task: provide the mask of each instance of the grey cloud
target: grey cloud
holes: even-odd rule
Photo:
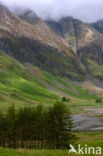
[[[17,7],[16,6],[25,8],[24,7],[32,9],[35,12],[42,18],[45,19],[49,18],[57,20],[62,17],[65,16],[71,16],[75,18],[77,18],[83,21],[88,22],[92,22],[101,19],[103,19],[103,0],[29,0],[3,0],[3,3],[4,1],[6,5],[13,9],[13,8]]]

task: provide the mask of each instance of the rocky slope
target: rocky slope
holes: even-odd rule
[[[86,24],[78,20],[74,19],[70,17],[65,17],[67,18],[62,18],[61,20],[57,22],[53,21],[47,21],[47,24],[59,35],[63,37],[68,44],[72,49],[77,56],[78,57],[79,57],[86,70],[87,75],[94,77],[100,80],[103,80],[103,73],[102,69],[103,63],[103,35],[95,30],[92,26]]]
[[[84,80],[89,77],[92,77],[103,81],[103,68],[102,70],[103,64],[103,34],[99,32],[90,25],[84,23],[79,20],[69,17],[65,17],[59,20],[58,22],[54,21],[47,21],[45,22],[38,17],[34,12],[28,9],[17,15],[10,12],[7,8],[0,4],[0,49],[1,49],[11,56],[15,58],[23,63],[28,62],[37,66],[55,75],[59,75],[63,77],[67,77],[73,80]]]
[[[37,18],[39,23],[39,24],[35,26],[35,28],[34,30],[34,26],[31,25],[26,22],[10,12],[9,10],[2,5],[0,5],[0,22],[1,26],[0,26],[2,30],[6,30],[10,33],[14,35],[16,36],[14,37],[23,37],[31,39],[34,39],[51,46],[51,47],[60,49],[61,50],[65,50],[63,49],[68,48],[65,42],[63,42],[63,40],[54,33],[44,22],[37,17],[36,17],[32,20],[35,22],[36,21],[37,23]],[[27,17],[27,19],[29,18],[28,14],[30,14],[26,12],[25,15],[25,20]],[[42,25],[44,26],[43,29],[44,28],[42,31]],[[33,14],[33,12],[31,13]],[[36,16],[35,13],[34,14]],[[46,29],[46,33],[45,31]]]
[[[28,10],[18,17],[19,16],[15,15],[2,5],[0,5],[0,10],[1,14],[0,19],[0,48],[8,54],[22,62],[29,62],[40,67],[41,68],[46,70],[56,75],[66,76],[67,77],[72,79],[81,80],[85,79],[85,72],[79,60],[70,48],[63,38],[58,35],[43,21],[34,13],[32,11]]]

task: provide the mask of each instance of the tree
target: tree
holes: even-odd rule
[[[1,112],[0,114],[0,146],[5,147],[6,141],[6,136],[7,138],[6,134],[7,130],[6,128],[7,128],[6,124],[7,124],[5,117]]]
[[[54,147],[59,148],[67,148],[69,147],[69,143],[72,143],[75,139],[72,133],[73,123],[72,124],[71,114],[70,112],[64,103],[60,102],[56,102],[53,107],[50,107],[48,111],[47,122],[47,140],[51,145],[54,149]]]
[[[36,109],[36,113],[35,128],[35,135],[36,139],[38,142],[38,149],[40,147],[43,141],[44,139],[45,141],[45,113],[43,105],[42,106],[41,104],[37,106]]]
[[[67,101],[66,97],[62,97],[62,102],[66,102]]]
[[[62,97],[62,102],[70,102],[70,98]]]
[[[101,97],[97,97],[99,98],[96,98],[96,103],[101,103],[102,102],[102,98]]]
[[[20,143],[20,147],[24,148],[25,144],[27,146],[29,140],[31,136],[31,110],[33,109],[29,108],[24,107],[26,108],[21,108],[18,113],[17,124],[17,133],[18,139]]]
[[[6,115],[7,129],[7,135],[9,147],[16,147],[16,114],[14,105],[11,106],[11,108],[10,106]]]
[[[8,145],[8,147],[13,148],[19,147],[24,148],[24,147],[29,148],[51,148],[59,148],[57,149],[65,148],[69,148],[69,144],[74,142],[75,138],[72,131],[73,127],[73,123],[71,117],[71,112],[63,102],[56,102],[53,106],[46,109],[42,106],[44,105],[39,105],[34,108],[29,107],[31,108],[25,107],[26,108],[21,108],[17,111],[16,111],[14,106],[9,107],[7,113],[5,114],[0,113],[0,145],[4,147]]]

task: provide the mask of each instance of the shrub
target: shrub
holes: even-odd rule
[[[62,102],[66,102],[67,101],[66,97],[62,97]]]
[[[70,98],[67,98],[67,102],[70,102]]]
[[[70,98],[62,97],[62,102],[70,102]]]
[[[102,102],[102,98],[101,97],[97,97],[99,98],[96,98],[96,103],[101,103]]]

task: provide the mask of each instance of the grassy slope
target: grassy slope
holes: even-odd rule
[[[32,106],[36,104],[41,103],[46,104],[44,105],[53,104],[56,100],[60,100],[62,96],[66,96],[71,98],[71,102],[70,104],[72,109],[74,113],[81,112],[80,108],[84,107],[85,106],[96,106],[95,100],[96,96],[97,95],[91,94],[90,95],[89,90],[83,88],[72,83],[68,80],[64,78],[56,77],[49,73],[45,71],[43,71],[36,67],[31,65],[30,67],[28,66],[24,66],[17,61],[5,54],[1,52],[0,53],[0,110],[5,111],[8,107],[9,105],[14,104],[17,108],[25,106]],[[98,106],[101,105],[100,103]]]
[[[46,88],[36,77],[31,74],[30,73],[27,68],[22,65],[17,61],[11,58],[3,53],[0,52],[0,109],[6,109],[8,106],[9,105],[13,103],[20,107],[24,104],[27,105],[35,104],[35,101],[39,102],[48,103],[52,102],[53,101],[58,100],[59,96],[58,95],[51,92],[47,89]]]

